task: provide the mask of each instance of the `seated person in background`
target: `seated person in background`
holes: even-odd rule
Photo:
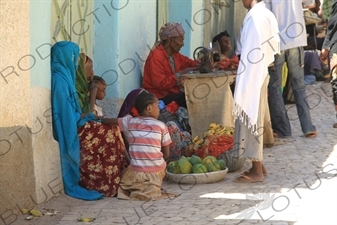
[[[212,41],[214,44],[214,42],[218,42],[221,50],[220,61],[215,63],[214,66],[214,68],[216,68],[224,70],[236,69],[238,68],[239,60],[237,56],[236,56],[234,52],[233,55],[230,59],[228,56],[230,50],[232,49],[230,39],[229,40],[230,37],[226,30],[225,30],[214,37]]]
[[[138,93],[138,88],[132,95],[137,95],[130,113],[123,117],[117,119],[115,118],[107,118],[102,120],[106,123],[118,124],[122,131],[126,136],[129,143],[129,152],[131,160],[129,166],[123,174],[121,179],[117,197],[121,199],[138,200],[148,200],[162,197],[161,188],[162,183],[165,176],[166,163],[165,161],[169,156],[169,147],[171,140],[168,130],[165,124],[157,119],[159,115],[158,99],[152,94],[143,89]],[[126,110],[123,106],[121,110]]]
[[[103,112],[101,107],[100,107],[96,104],[96,100],[103,100],[106,94],[106,89],[107,85],[104,79],[100,77],[95,75],[93,78],[93,79],[89,86],[90,90],[91,90],[90,95],[90,107],[92,112],[97,116],[103,116]]]
[[[319,57],[317,53],[312,51],[305,51],[304,60],[304,73],[305,77],[304,78],[306,84],[308,84],[306,81],[307,79],[310,80],[312,79],[308,79],[308,76],[313,76],[314,80],[312,81],[323,81],[324,79],[321,62]]]
[[[150,53],[147,58],[144,68],[143,88],[154,94],[159,99],[163,101],[166,105],[173,101],[177,101],[178,105],[187,108],[184,92],[181,92],[182,87],[181,80],[181,75],[189,72],[195,69],[197,65],[195,61],[179,53],[180,49],[184,46],[184,30],[180,23],[167,23],[161,28],[159,33],[160,41],[155,44],[154,48]]]
[[[308,36],[307,39],[307,46],[304,47],[304,50],[316,50],[314,49],[321,50],[322,48],[322,46],[325,38],[323,37],[317,37],[318,33],[322,32],[323,29],[318,29],[318,27],[315,23],[319,24],[314,20],[315,21],[310,21],[310,20],[305,14],[304,16],[306,24],[306,32]],[[313,8],[307,9],[311,11],[313,16],[317,15],[317,19],[322,17],[321,10],[320,8],[321,4],[320,0],[315,0],[315,7]],[[323,25],[320,25],[320,27],[323,27]]]

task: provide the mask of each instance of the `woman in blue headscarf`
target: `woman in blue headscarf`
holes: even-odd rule
[[[114,196],[117,192],[119,185],[121,170],[127,165],[124,155],[125,149],[118,126],[105,125],[101,124],[95,117],[93,113],[87,113],[83,114],[78,101],[78,95],[76,89],[76,71],[78,66],[79,56],[79,46],[73,42],[63,41],[55,43],[51,50],[52,91],[53,127],[54,138],[59,142],[62,172],[65,193],[73,197],[86,200],[95,200],[105,196]]]

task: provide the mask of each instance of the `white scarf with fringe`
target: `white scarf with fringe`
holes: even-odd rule
[[[260,96],[261,88],[265,79],[268,74],[268,67],[274,60],[274,55],[280,53],[280,42],[277,21],[273,13],[266,8],[264,2],[259,2],[251,8],[245,17],[243,23],[237,43],[236,55],[241,55],[236,78],[236,83],[234,97],[233,115],[248,127],[255,136],[258,135],[258,131],[259,127],[257,127],[258,113],[260,101]]]

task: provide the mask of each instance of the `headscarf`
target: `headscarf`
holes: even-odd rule
[[[168,38],[173,37],[178,37],[184,35],[185,32],[181,24],[179,23],[167,22],[169,23],[164,24],[161,28],[159,32],[159,37],[161,41],[167,40]]]
[[[80,176],[80,172],[79,168],[80,162],[80,147],[79,138],[77,132],[77,124],[80,120],[80,116],[82,112],[78,102],[78,97],[75,86],[76,74],[76,70],[78,65],[79,49],[78,45],[72,42],[66,41],[61,41],[53,45],[51,49],[51,62],[52,84],[51,90],[52,102],[53,132],[54,138],[59,142],[62,175],[65,193],[72,197],[87,200],[95,200],[104,196],[96,191],[90,191],[79,186]]]
[[[135,89],[130,92],[127,96],[122,105],[119,112],[118,117],[123,117],[130,113],[134,105],[136,99],[139,94],[143,91],[145,91],[145,89],[139,88],[140,89]]]
[[[78,96],[78,100],[82,113],[86,113],[90,112],[89,98],[88,94],[89,92],[89,88],[87,80],[86,75],[85,67],[84,66],[88,58],[84,53],[81,53],[80,56],[80,60],[78,68],[76,72],[76,89]]]
[[[159,45],[161,43],[171,37],[178,37],[184,35],[185,32],[181,24],[182,23],[167,22],[169,23],[164,24],[161,28],[158,35],[160,40],[155,42],[155,43],[152,49],[153,49]]]

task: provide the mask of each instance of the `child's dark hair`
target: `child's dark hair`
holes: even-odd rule
[[[102,83],[103,85],[107,85],[105,80],[101,77],[96,75],[94,75],[93,80],[94,82],[98,83]]]
[[[144,111],[147,107],[149,105],[155,103],[156,99],[156,96],[151,93],[148,92],[144,90],[139,94],[135,100],[134,105],[134,106],[137,110],[140,115],[142,115]]]

